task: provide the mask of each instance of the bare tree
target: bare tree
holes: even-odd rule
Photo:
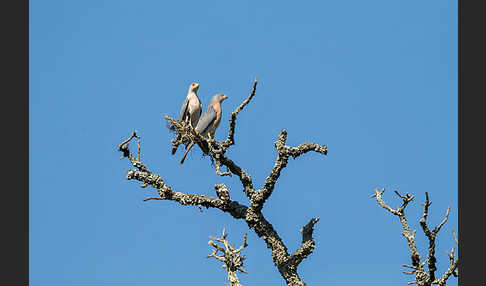
[[[139,138],[135,130],[130,137],[118,146],[118,150],[123,153],[123,158],[127,157],[135,168],[128,171],[126,176],[127,180],[135,180],[144,183],[140,186],[144,188],[149,185],[157,190],[159,196],[147,198],[143,201],[154,200],[168,200],[176,202],[182,205],[191,205],[209,208],[216,208],[231,215],[236,219],[243,219],[247,224],[266,244],[272,253],[272,259],[279,272],[288,285],[301,286],[306,284],[302,281],[297,272],[297,268],[304,259],[313,252],[315,245],[312,235],[314,230],[314,225],[319,221],[318,217],[311,219],[300,231],[302,235],[302,241],[300,247],[290,254],[287,247],[269,221],[265,219],[262,210],[266,201],[272,195],[276,183],[282,171],[286,166],[290,157],[296,158],[308,152],[313,151],[325,155],[327,154],[327,146],[314,143],[304,143],[294,147],[286,145],[287,131],[283,129],[274,144],[277,152],[277,156],[274,166],[259,190],[255,188],[250,174],[226,156],[226,152],[235,142],[234,138],[236,118],[238,114],[251,100],[255,94],[257,83],[256,77],[250,95],[231,113],[227,138],[221,142],[204,138],[195,132],[187,123],[175,120],[169,116],[165,115],[169,129],[176,133],[178,139],[171,142],[174,149],[181,144],[197,143],[205,155],[209,156],[215,167],[216,173],[221,176],[237,175],[242,185],[243,191],[249,201],[249,206],[237,202],[224,195],[217,198],[205,195],[190,194],[174,191],[172,187],[166,184],[160,175],[151,172],[140,159],[140,140],[136,157],[129,151],[129,142],[134,138]],[[224,184],[216,184],[214,189],[221,194],[230,194],[222,189],[229,190]],[[221,170],[222,166],[227,167],[226,172]]]
[[[411,271],[402,271],[406,274],[415,276],[415,280],[408,283],[408,285],[415,284],[422,286],[428,286],[435,284],[445,286],[448,279],[451,275],[458,277],[458,268],[459,258],[455,258],[455,249],[453,246],[450,253],[446,251],[450,262],[449,267],[441,277],[436,277],[436,272],[435,239],[442,226],[446,223],[450,211],[450,207],[447,208],[445,218],[431,231],[426,222],[431,201],[429,201],[428,193],[425,192],[426,197],[423,215],[419,222],[424,233],[428,239],[429,243],[427,259],[422,262],[415,241],[416,230],[411,231],[408,224],[404,211],[407,206],[415,197],[407,193],[403,196],[397,191],[394,192],[401,198],[403,202],[401,206],[395,209],[392,208],[383,201],[382,195],[385,190],[383,187],[382,191],[376,190],[372,197],[376,197],[378,204],[394,215],[398,216],[403,228],[402,234],[407,240],[411,253],[411,257],[412,265],[408,265],[404,264],[403,266],[412,269]],[[453,229],[452,233],[457,246],[458,240]],[[427,263],[427,270],[424,268]]]
[[[222,266],[227,272],[228,281],[230,282],[230,286],[242,286],[236,274],[237,271],[247,274],[247,271],[243,269],[243,262],[247,257],[241,255],[241,251],[248,246],[247,241],[247,234],[244,235],[243,244],[239,248],[235,249],[226,239],[228,235],[223,228],[222,236],[219,238],[210,236],[211,240],[207,243],[215,248],[207,258],[214,258],[224,263]],[[222,243],[224,247],[220,246],[216,242]],[[218,251],[222,253],[222,255],[218,255]]]

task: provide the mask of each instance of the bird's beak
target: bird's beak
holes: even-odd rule
[[[199,88],[199,84],[196,83],[194,89],[197,91]]]
[[[227,99],[228,97],[228,96],[223,94],[222,99],[223,100]]]

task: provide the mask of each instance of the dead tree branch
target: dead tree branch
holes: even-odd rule
[[[236,123],[236,118],[238,114],[251,100],[255,94],[257,83],[258,82],[256,77],[255,77],[252,89],[248,98],[243,101],[231,114],[229,122],[229,128],[227,138],[221,145],[222,148],[226,150],[227,149],[235,143],[234,140],[235,127]]]
[[[209,208],[216,208],[228,213],[237,219],[244,219],[250,229],[254,230],[257,235],[266,243],[267,247],[271,249],[273,262],[288,285],[299,286],[306,285],[298,275],[297,270],[300,263],[314,251],[315,243],[312,237],[314,226],[320,218],[314,218],[301,229],[303,237],[301,247],[290,255],[288,249],[270,222],[266,220],[261,211],[265,202],[271,195],[282,170],[287,164],[289,157],[296,158],[310,151],[314,151],[324,155],[327,155],[327,146],[314,143],[304,143],[294,147],[286,145],[287,132],[283,130],[275,143],[278,154],[274,167],[260,190],[255,189],[252,178],[243,168],[227,157],[225,153],[234,143],[234,135],[237,115],[251,100],[255,94],[257,83],[256,77],[250,95],[231,113],[229,129],[227,139],[220,143],[212,139],[207,139],[197,134],[187,123],[175,120],[166,114],[167,127],[176,133],[178,139],[172,141],[172,146],[176,147],[181,144],[188,144],[193,141],[199,146],[205,156],[209,156],[212,162],[215,162],[216,173],[221,176],[232,174],[238,176],[245,194],[249,200],[249,207],[230,199],[228,188],[222,184],[216,184],[215,188],[218,198],[204,195],[180,193],[172,190],[158,174],[151,173],[148,169],[140,160],[140,154],[135,158],[128,149],[128,144],[133,136],[123,142],[118,149],[127,157],[135,168],[127,172],[127,180],[137,180],[143,183],[142,187],[151,186],[158,191],[159,197],[151,197],[144,200],[171,200],[183,205],[192,205]],[[222,165],[226,167],[229,172],[221,172]]]
[[[149,185],[156,189],[158,191],[159,197],[150,197],[144,200],[145,201],[157,199],[158,200],[169,200],[174,201],[182,205],[191,205],[209,208],[217,208],[224,212],[231,214],[234,218],[241,219],[245,218],[247,207],[234,201],[227,201],[205,195],[189,194],[173,191],[172,187],[168,186],[160,176],[160,175],[150,172],[148,168],[132,154],[128,149],[128,145],[131,139],[136,138],[136,132],[133,132],[130,137],[119,145],[118,150],[124,153],[124,157],[128,157],[131,163],[136,168],[127,171],[126,178],[129,180],[136,180],[142,183],[144,188]]]
[[[424,205],[424,212],[422,217],[420,221],[420,224],[423,230],[429,241],[428,258],[427,257],[430,280],[433,281],[435,280],[435,271],[437,270],[436,266],[435,247],[435,242],[436,236],[440,229],[447,220],[450,211],[450,207],[448,207],[445,218],[439,225],[435,227],[431,232],[426,223],[427,216],[429,207],[432,204],[429,200],[428,194],[429,193],[425,192],[426,198]]]
[[[274,144],[278,154],[273,168],[266,180],[262,188],[251,200],[251,207],[259,211],[262,209],[265,202],[271,195],[282,170],[286,167],[290,156],[292,156],[294,159],[310,151],[314,151],[327,156],[327,147],[324,145],[319,145],[315,143],[305,143],[301,144],[296,147],[291,147],[286,145],[287,135],[287,130],[282,130],[277,140]]]
[[[454,248],[452,248],[451,254],[447,253],[450,260],[450,266],[442,276],[438,280],[436,277],[436,264],[437,260],[435,256],[435,239],[442,226],[446,223],[450,211],[450,207],[447,208],[445,218],[431,231],[426,223],[429,210],[429,208],[432,203],[429,199],[428,193],[426,192],[426,198],[424,204],[424,211],[422,217],[419,222],[429,242],[428,255],[427,259],[422,262],[415,241],[415,235],[416,231],[411,232],[406,218],[404,212],[406,206],[415,198],[408,193],[404,196],[395,191],[395,192],[403,201],[402,205],[396,209],[392,208],[383,201],[382,195],[386,189],[383,188],[381,192],[377,188],[373,197],[375,197],[379,205],[391,213],[399,217],[403,230],[402,234],[407,240],[411,253],[412,265],[402,265],[406,267],[413,269],[412,271],[402,271],[403,273],[415,276],[415,281],[409,282],[409,284],[416,284],[420,286],[428,286],[435,284],[442,286],[445,286],[447,280],[451,274],[457,277],[458,273],[457,267],[458,263],[458,259],[454,260]],[[428,271],[426,271],[424,267],[427,262]],[[457,245],[458,242],[454,232],[453,233]]]
[[[238,270],[243,273],[247,274],[247,271],[243,269],[243,261],[247,258],[243,255],[241,255],[241,251],[248,246],[247,241],[247,234],[244,235],[243,243],[240,247],[236,249],[226,240],[227,234],[223,228],[222,236],[219,238],[210,236],[211,240],[207,243],[215,248],[207,258],[214,258],[224,263],[222,268],[226,269],[227,273],[228,280],[231,286],[242,286],[236,274]],[[216,242],[222,243],[224,247],[220,246]],[[218,255],[218,251],[222,253],[222,255]]]

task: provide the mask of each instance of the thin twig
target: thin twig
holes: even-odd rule
[[[235,144],[234,138],[235,128],[236,118],[238,114],[251,100],[254,97],[257,85],[258,82],[257,77],[255,77],[252,89],[247,99],[246,99],[231,113],[229,123],[229,128],[227,138],[225,141],[223,141],[221,145],[224,150],[228,149],[231,146]]]

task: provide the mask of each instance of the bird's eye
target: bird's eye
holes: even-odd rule
[[[194,82],[192,85],[193,86],[195,86]]]

